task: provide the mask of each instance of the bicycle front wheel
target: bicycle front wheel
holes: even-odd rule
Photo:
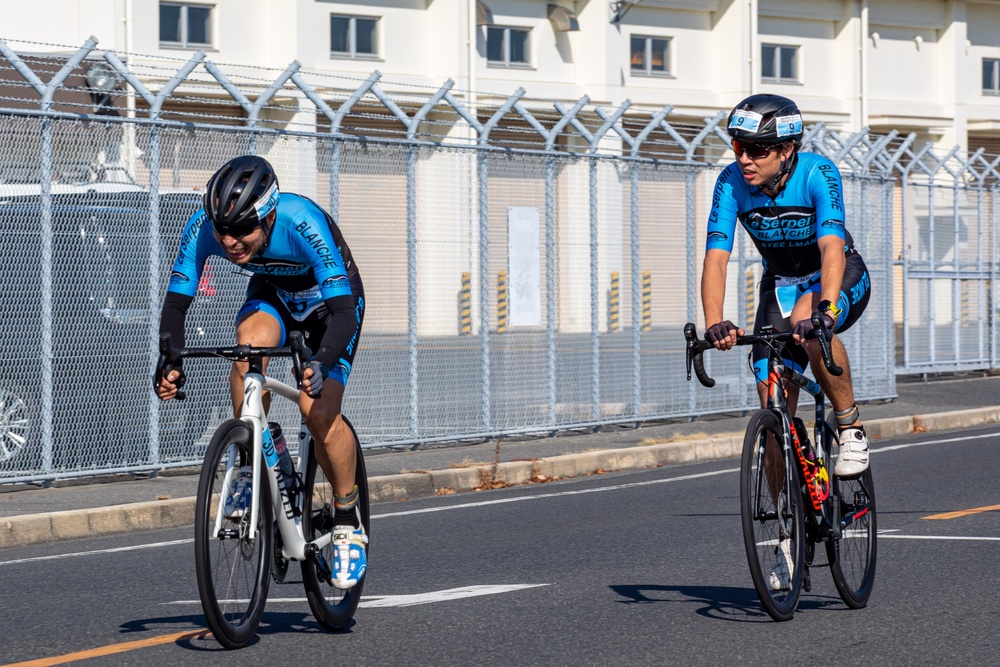
[[[253,435],[247,424],[233,418],[219,426],[208,447],[200,478],[196,503],[195,530],[195,554],[198,588],[208,627],[218,642],[227,649],[242,648],[252,640],[259,625],[268,593],[273,514],[267,475],[261,474],[261,497],[248,499],[249,487],[235,495],[240,467],[253,466]],[[252,503],[260,505],[255,537],[249,538]]]
[[[321,576],[313,558],[309,558],[301,564],[303,580],[310,608],[320,625],[329,631],[342,631],[350,624],[361,598],[365,577],[347,591],[337,589]],[[332,487],[315,460],[315,442],[307,464],[303,497],[303,526],[306,540],[311,541],[333,530],[334,524],[334,497]],[[368,553],[371,547],[369,489],[362,450],[353,426],[344,418],[354,437],[357,461],[355,479],[359,494],[359,506],[362,524],[369,538]],[[333,563],[334,549],[332,544],[324,548],[320,555],[328,565]]]
[[[839,499],[842,530],[840,539],[827,542],[827,550],[834,582],[841,598],[848,607],[857,609],[865,607],[873,589],[877,555],[877,522],[875,496],[872,472],[870,468],[856,478],[834,479],[834,491]]]
[[[801,493],[796,470],[785,456],[782,446],[784,439],[782,422],[773,411],[761,410],[751,415],[744,441],[741,466],[741,512],[745,549],[755,589],[768,615],[776,621],[790,620],[794,615],[799,599],[804,568],[804,524]]]

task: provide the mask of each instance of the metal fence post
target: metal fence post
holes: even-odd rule
[[[687,303],[687,322],[697,322],[696,315],[697,291],[695,285],[697,273],[695,242],[696,237],[695,210],[695,172],[689,168],[685,175],[686,238],[689,240],[686,251],[687,283],[686,299]],[[688,382],[689,409],[693,412],[696,408],[697,396],[694,382]]]
[[[597,156],[591,154],[589,162],[589,179],[590,259],[591,330],[591,418],[597,420],[600,416],[600,398],[601,394],[600,371],[599,305],[599,250],[598,236],[599,232],[598,217],[598,163]]]
[[[53,469],[54,460],[53,453],[53,294],[52,270],[53,263],[52,182],[52,118],[44,117],[41,123],[40,171],[41,191],[41,316],[42,323],[41,344],[41,419],[42,473],[50,473]]]
[[[150,131],[150,146],[149,167],[150,171],[149,230],[149,261],[150,265],[149,282],[149,328],[151,341],[158,341],[158,318],[153,316],[157,311],[156,305],[160,297],[160,224],[160,169],[161,151],[160,141],[161,127],[154,124]],[[156,405],[159,401],[154,397],[151,401],[152,406],[149,423],[150,434],[149,451],[150,463],[155,464],[160,463],[159,438],[159,411]]]
[[[488,156],[484,150],[477,153],[477,165],[479,196],[479,238],[480,250],[479,265],[480,293],[480,323],[482,366],[481,399],[482,421],[484,430],[488,432],[491,428],[491,370],[489,292],[490,273],[489,264],[488,178]]]
[[[639,173],[638,164],[632,160],[629,164],[630,176],[630,249],[631,293],[631,337],[632,413],[637,419],[641,414],[642,389],[641,384],[641,324],[642,320],[641,307],[640,264],[639,241],[640,236],[639,217]]]
[[[416,207],[416,146],[410,145],[407,150],[407,233],[408,316],[409,382],[410,435],[416,436],[419,431],[419,401],[417,308],[417,250]]]
[[[54,468],[53,373],[54,354],[53,345],[53,284],[52,280],[54,232],[52,218],[53,144],[53,119],[44,115],[41,122],[40,153],[39,167],[40,173],[41,236],[40,261],[41,359],[40,432],[42,453],[41,460],[42,473],[48,475]],[[46,113],[51,109],[56,91],[71,73],[95,47],[99,41],[92,35],[46,84],[0,39],[0,52],[41,97],[41,110]]]
[[[548,423],[552,425],[556,424],[557,392],[556,369],[555,272],[555,207],[554,200],[555,176],[554,157],[550,154],[545,157],[545,282],[546,304],[546,348],[548,379]]]

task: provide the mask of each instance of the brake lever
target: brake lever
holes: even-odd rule
[[[178,353],[172,346],[170,333],[166,332],[161,332],[159,339],[159,357],[157,362],[156,371],[157,384],[159,383],[159,379],[164,377],[174,370],[176,362],[178,358]],[[178,390],[175,397],[178,400],[186,400],[186,393],[179,389],[186,383],[186,378],[182,371],[177,383]]]
[[[817,341],[819,342],[825,367],[833,376],[841,376],[843,373],[843,368],[836,364],[833,359],[830,341],[831,331],[827,329],[819,311],[815,311],[812,315],[811,320]]]

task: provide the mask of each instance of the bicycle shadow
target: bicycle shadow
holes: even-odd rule
[[[203,614],[184,614],[186,615],[164,616],[128,621],[120,625],[120,630],[123,635],[142,632],[190,631],[174,643],[187,650],[202,651],[226,651],[223,647],[216,642],[209,630]],[[262,636],[299,633],[333,634],[321,627],[309,612],[264,612],[255,636],[247,646],[251,646],[259,642]],[[348,626],[338,634],[350,634],[357,621],[352,619]]]
[[[702,605],[694,611],[699,615],[709,618],[733,622],[771,622],[753,588],[720,586],[703,586],[665,585],[655,584],[637,585],[613,585],[609,587],[622,598],[617,601],[624,604],[673,603]],[[799,601],[798,610],[814,610],[842,606],[839,598],[824,596],[818,597],[811,594],[809,599],[803,598]]]

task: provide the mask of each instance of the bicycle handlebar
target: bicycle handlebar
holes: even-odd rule
[[[705,339],[699,339],[696,332],[696,326],[692,323],[687,323],[684,328],[686,343],[686,362],[687,378],[690,382],[692,365],[699,382],[708,388],[715,387],[715,380],[708,375],[704,368],[703,351],[714,348],[714,344]],[[825,326],[820,313],[816,310],[811,317],[816,339],[819,341],[824,365],[833,376],[841,376],[844,369],[836,364],[833,359],[829,339],[832,334]],[[737,337],[736,346],[760,344],[770,345],[793,341],[792,332],[766,332],[759,334],[747,334]]]
[[[159,356],[156,373],[158,378],[164,376],[174,369],[178,360],[185,358],[208,358],[212,357],[223,358],[235,361],[248,361],[265,357],[291,357],[294,375],[297,382],[301,385],[303,361],[311,358],[312,352],[304,342],[300,331],[292,331],[289,335],[289,345],[284,347],[256,347],[249,345],[240,345],[225,347],[173,348],[170,334],[165,332],[160,334],[159,343]],[[186,397],[185,392],[178,391],[176,398],[183,401]]]

